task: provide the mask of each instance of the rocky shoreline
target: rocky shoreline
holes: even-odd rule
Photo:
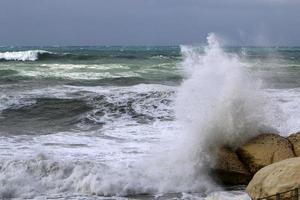
[[[298,170],[300,175],[300,131],[299,133],[292,134],[286,138],[277,134],[267,133],[259,135],[249,140],[237,148],[224,147],[220,148],[217,154],[217,159],[215,164],[211,170],[212,177],[218,182],[225,185],[248,185],[246,190],[253,199],[262,197],[273,194],[271,192],[283,192],[289,189],[295,188],[295,181],[288,187],[286,186],[280,189],[271,190],[269,189],[265,192],[262,183],[265,181],[266,177],[270,178],[269,172],[274,171],[274,167],[271,166],[276,163],[275,169],[281,166],[285,170],[284,164],[279,164],[282,162],[287,162],[292,166],[298,166],[298,165],[290,163],[299,162],[299,168],[294,168],[294,170]],[[288,171],[287,176],[297,173],[295,172]],[[273,180],[273,184],[278,186],[278,181]],[[300,187],[300,180],[299,178],[298,185]],[[282,171],[279,171],[282,177]],[[295,157],[299,157],[298,159],[294,159]],[[271,181],[267,181],[269,185]]]

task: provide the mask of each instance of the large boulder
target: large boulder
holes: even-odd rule
[[[263,168],[256,173],[246,189],[246,191],[252,199],[255,199],[273,195],[291,190],[295,188],[300,188],[300,158],[292,158],[272,164]],[[281,198],[290,196],[292,192],[284,194],[282,193]],[[274,197],[269,199],[275,199]]]
[[[251,179],[251,175],[247,169],[239,159],[235,152],[230,149],[231,148],[224,147],[220,149],[219,149],[217,153],[217,159],[213,168],[212,171],[213,176],[216,181],[221,183],[225,185],[247,185]]]
[[[296,133],[291,135],[287,138],[290,142],[292,144],[295,155],[298,157],[300,156],[300,132]]]
[[[237,153],[242,162],[243,162],[250,172],[250,173],[254,174],[260,169],[266,166],[279,161],[294,157],[294,153],[293,152],[291,143],[287,139],[276,134],[262,134],[252,139],[245,144],[238,148]]]

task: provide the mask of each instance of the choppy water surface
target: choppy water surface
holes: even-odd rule
[[[212,183],[201,166],[205,159],[198,159],[193,158],[214,129],[216,133],[225,126],[233,133],[241,131],[240,127],[251,129],[254,123],[253,118],[264,118],[268,124],[277,129],[284,135],[300,130],[300,48],[270,48],[238,47],[220,49],[212,40],[209,47],[204,47],[63,47],[0,47],[0,198],[59,199],[223,199],[249,199],[242,189],[227,190]],[[220,113],[224,116],[242,119],[229,127],[223,119],[215,118],[214,112]],[[259,101],[256,95],[263,96],[261,104],[264,114],[256,112]],[[188,132],[198,132],[187,136]],[[190,147],[182,148],[182,143]],[[196,173],[197,166],[201,170]],[[228,133],[222,133],[226,138]]]

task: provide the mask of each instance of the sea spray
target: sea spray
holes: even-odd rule
[[[208,174],[209,169],[215,162],[214,151],[223,145],[235,147],[251,137],[267,130],[272,124],[266,108],[267,100],[260,89],[259,81],[254,80],[246,70],[244,64],[239,60],[238,56],[226,53],[222,49],[215,34],[210,34],[207,39],[209,44],[202,53],[192,47],[182,46],[182,53],[184,57],[182,65],[186,72],[187,77],[179,88],[175,105],[177,123],[181,128],[179,134],[174,134],[171,140],[169,151],[165,151],[157,146],[151,158],[143,160],[134,164],[126,171],[127,175],[119,177],[118,183],[113,183],[114,188],[119,195],[146,193],[200,192],[208,193],[219,188],[213,182]],[[98,190],[99,194],[109,191],[104,191]],[[103,183],[108,184],[107,180]]]
[[[241,63],[236,55],[230,55],[222,50],[215,34],[210,34],[207,39],[208,44],[203,55],[190,47],[182,46],[182,53],[184,57],[183,66],[189,76],[183,83],[179,89],[176,104],[176,115],[178,120],[183,123],[188,137],[187,141],[194,150],[196,150],[195,145],[204,150],[207,147],[225,145],[234,146],[263,131],[267,127],[271,127],[269,117],[265,111],[266,104],[266,100],[260,88],[259,81],[252,78],[245,68],[245,64]],[[193,63],[193,67],[188,65]]]
[[[167,139],[168,143],[162,143],[151,144],[151,142],[142,143],[148,145],[152,153],[145,158],[132,162],[123,159],[109,151],[117,140],[116,144],[121,146],[124,142],[128,150],[138,138],[131,138],[127,144],[124,138],[115,138],[106,132],[95,133],[96,136],[91,139],[97,141],[101,134],[107,137],[108,145],[90,141],[84,144],[88,145],[77,149],[74,154],[77,159],[69,159],[67,154],[58,153],[53,156],[43,156],[27,159],[23,155],[19,158],[5,159],[0,163],[0,185],[3,186],[0,191],[0,197],[23,197],[29,198],[43,194],[78,193],[90,195],[94,194],[104,196],[123,196],[140,194],[185,193],[208,193],[218,188],[210,179],[208,172],[209,167],[213,164],[214,157],[210,151],[211,147],[218,147],[225,144],[233,146],[258,133],[262,127],[270,124],[269,114],[266,110],[266,101],[256,81],[252,79],[237,56],[224,53],[215,35],[211,33],[208,38],[208,45],[203,52],[199,52],[192,47],[181,46],[184,59],[182,63],[183,68],[186,72],[186,78],[178,90],[175,108],[177,121],[169,121],[178,130],[167,134],[163,128],[160,129],[162,140]],[[106,147],[111,159],[105,160],[102,155],[106,152],[96,152],[93,158],[84,159],[91,147]],[[143,130],[139,125],[135,134],[140,135],[144,134]],[[61,140],[62,144],[64,140],[69,141],[65,132]],[[130,132],[124,132],[122,136],[129,137]],[[149,129],[153,129],[155,124],[149,124]],[[88,149],[80,154],[79,149]],[[70,147],[67,146],[65,151],[69,152]],[[83,143],[82,137],[78,143]],[[225,199],[223,194],[219,199]]]

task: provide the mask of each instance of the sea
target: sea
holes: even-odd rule
[[[229,188],[220,186],[207,174],[215,156],[206,149],[229,145],[236,147],[244,141],[264,130],[275,131],[284,136],[300,131],[300,47],[282,47],[222,46],[215,34],[209,34],[207,44],[197,45],[161,46],[0,46],[0,199],[80,199],[85,200],[108,199],[165,199],[250,200],[245,191],[245,186]]]

